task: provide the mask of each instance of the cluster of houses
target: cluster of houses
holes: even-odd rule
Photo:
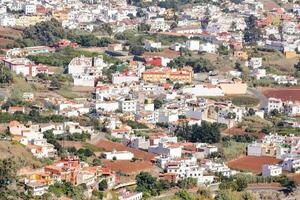
[[[86,184],[87,188],[86,195],[91,194],[92,190],[98,187],[99,182],[106,180],[108,185],[108,188],[112,188],[118,183],[118,179],[115,173],[110,170],[109,168],[105,168],[100,166],[90,166],[86,163],[81,161],[76,157],[66,157],[66,158],[56,161],[52,164],[44,167],[38,170],[26,172],[26,177],[24,181],[28,191],[32,192],[33,196],[40,196],[47,192],[50,185],[60,181],[66,181],[71,183],[75,185]]]
[[[270,98],[269,97],[267,106],[266,108],[267,112],[271,112],[275,110],[279,112],[287,115],[291,117],[295,117],[299,116],[300,112],[300,103],[296,101],[295,102],[291,101],[284,101],[278,98]]]
[[[250,156],[267,156],[276,158],[282,160],[281,164],[273,165],[263,165],[262,170],[262,176],[277,176],[281,174],[283,170],[293,173],[298,173],[300,168],[299,145],[300,137],[292,135],[287,136],[283,136],[275,134],[271,134],[265,136],[265,137],[248,145],[247,150],[247,154]]]
[[[207,158],[213,153],[219,152],[216,146],[204,143],[193,143],[179,142],[176,136],[173,136],[162,133],[156,133],[151,135],[148,139],[142,136],[136,136],[132,134],[123,134],[122,142],[125,146],[136,149],[142,149],[155,155],[153,161],[162,171],[159,175],[160,178],[175,183],[188,177],[196,179],[198,184],[210,184],[215,182],[215,174],[219,173],[227,177],[231,176],[237,173],[235,170],[231,170],[225,163],[217,163]],[[131,160],[135,157],[130,151],[112,151],[112,152],[103,152],[105,158],[111,160]],[[197,162],[201,159],[201,163]]]
[[[8,126],[8,131],[12,136],[11,140],[19,142],[27,147],[35,157],[40,158],[52,158],[56,156],[56,150],[53,145],[48,143],[43,134],[47,131],[52,131],[54,135],[72,134],[77,133],[81,134],[83,133],[94,134],[94,131],[92,127],[87,127],[81,126],[76,122],[65,122],[61,124],[39,124],[41,125],[31,123],[23,124],[17,121],[11,121]]]
[[[228,72],[224,75],[212,72],[205,74],[205,78],[198,80],[190,62],[183,66],[171,67],[175,59],[184,54],[220,54],[225,51],[232,55],[230,59],[243,61],[245,66],[251,70],[249,74],[258,80],[267,78],[278,84],[298,85],[297,78],[291,76],[267,74],[263,57],[248,55],[244,34],[250,26],[261,29],[259,41],[255,41],[258,47],[270,51],[281,51],[287,59],[295,58],[300,51],[300,26],[297,20],[300,15],[300,7],[295,4],[292,10],[287,11],[282,8],[264,8],[264,4],[256,0],[242,1],[238,4],[231,2],[225,2],[227,8],[223,9],[216,4],[188,6],[180,13],[151,4],[146,8],[139,8],[130,4],[125,0],[105,0],[101,1],[61,0],[46,1],[36,0],[0,0],[0,26],[9,27],[26,27],[55,18],[67,29],[81,29],[91,32],[104,29],[99,24],[105,24],[111,27],[112,33],[121,33],[127,30],[136,30],[141,23],[150,24],[150,33],[156,33],[160,37],[177,37],[184,36],[182,41],[172,42],[166,46],[163,42],[147,39],[143,40],[143,53],[139,56],[134,56],[126,52],[129,48],[123,40],[102,49],[109,55],[118,57],[122,61],[115,64],[110,63],[102,56],[89,57],[83,56],[74,57],[67,66],[67,74],[72,78],[73,86],[92,89],[91,97],[68,100],[60,97],[42,97],[42,108],[55,114],[71,118],[82,117],[93,117],[100,122],[109,137],[118,141],[127,148],[145,151],[154,156],[152,163],[160,169],[159,178],[174,182],[190,177],[196,179],[198,184],[210,184],[215,182],[216,173],[228,177],[235,175],[237,171],[230,169],[226,164],[213,161],[209,155],[218,152],[218,147],[210,144],[181,142],[172,133],[182,125],[201,125],[202,121],[221,123],[232,129],[249,113],[245,107],[235,105],[230,101],[211,100],[207,97],[222,97],[228,95],[247,95],[248,84],[242,81],[242,72],[234,70]],[[99,182],[106,180],[110,189],[119,184],[118,176],[109,168],[101,166],[91,166],[75,157],[57,158],[52,165],[45,166],[38,171],[28,173],[24,182],[33,195],[43,195],[54,182],[65,180],[75,185],[86,184],[88,197],[93,189],[97,189]],[[64,134],[87,133],[93,136],[96,132],[92,126],[82,126],[79,122],[69,121],[61,123],[36,124],[11,121],[7,126],[13,140],[22,143],[37,158],[56,158],[57,150],[44,137],[44,132],[51,131],[55,136]],[[300,158],[298,154],[300,147],[300,137],[294,136],[265,135],[265,137],[248,145],[247,154],[251,156],[268,156],[283,160],[279,165],[263,165],[262,176],[278,176],[285,170],[291,172],[300,172]],[[31,61],[28,56],[42,54],[50,54],[63,47],[78,48],[76,43],[63,39],[50,46],[38,46],[21,48],[3,49],[5,56],[0,59],[5,66],[16,74],[22,75],[28,80],[43,74],[53,76],[51,67]],[[269,98],[265,111],[257,110],[254,114],[263,118],[265,114],[276,110],[292,117],[300,116],[300,104],[296,102],[286,102],[276,98]],[[116,161],[134,161],[138,159],[132,151],[125,150],[102,151],[102,157],[112,163]],[[143,193],[122,190],[119,195],[119,200],[140,200]],[[12,113],[18,112],[27,113],[28,109],[23,106],[10,106],[5,112]],[[151,128],[156,131],[148,137],[137,135],[137,131]],[[34,101],[34,93],[23,93],[23,101]],[[300,127],[299,123],[287,120],[283,125],[289,127]],[[175,26],[172,20],[175,14],[178,18]],[[161,130],[158,126],[166,128]]]

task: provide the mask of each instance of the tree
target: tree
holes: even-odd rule
[[[262,34],[260,29],[256,26],[257,17],[253,16],[255,15],[250,15],[246,20],[247,27],[245,31],[244,32],[244,39],[246,43],[254,43],[258,41],[261,37]]]
[[[248,182],[246,177],[242,176],[238,176],[236,179],[237,191],[240,191],[238,192],[242,191],[248,187]]]
[[[179,188],[184,189],[189,189],[193,188],[197,186],[197,179],[189,177],[190,178],[182,179],[184,180],[179,180],[177,185],[178,185]]]
[[[59,89],[61,88],[61,84],[57,78],[55,77],[54,77],[51,82],[50,85],[52,88]]]
[[[201,121],[201,126],[197,125],[193,125],[191,128],[191,136],[189,140],[192,142],[198,142],[213,143],[217,143],[220,141],[221,137],[218,123],[210,123],[205,121]]]
[[[155,188],[156,178],[151,176],[152,175],[147,172],[141,172],[136,176],[136,180],[137,184],[136,190],[140,192],[148,192],[152,195],[156,195]]]
[[[23,32],[23,36],[24,40],[22,42],[21,40],[21,45],[27,46],[28,45],[52,45],[58,41],[60,39],[64,39],[67,35],[67,34],[62,26],[60,22],[53,18],[49,21],[41,22],[36,24],[36,25],[25,28]]]
[[[207,188],[199,188],[197,192],[197,196],[198,195],[204,199],[212,199],[212,195],[211,191]]]
[[[138,26],[138,31],[142,32],[146,32],[150,31],[151,27],[151,25],[144,23],[140,23]]]
[[[101,181],[98,185],[99,190],[101,191],[105,191],[108,187],[107,181],[105,179]]]
[[[290,179],[286,176],[282,176],[280,182],[281,186],[286,187],[288,193],[291,193],[292,192],[296,189],[298,185],[295,181]]]
[[[240,200],[239,195],[237,193],[230,190],[221,190],[217,193],[219,194],[215,197],[215,200]]]
[[[49,192],[54,194],[56,197],[60,197],[64,195],[65,195],[72,198],[73,199],[82,200],[86,199],[84,195],[84,191],[85,189],[83,185],[75,186],[71,183],[69,182],[64,181],[60,182],[57,182],[52,185],[50,185],[48,190]]]
[[[102,164],[101,159],[97,158],[95,158],[92,163],[93,166],[101,166]]]
[[[279,111],[277,109],[273,109],[272,111],[271,109],[270,115],[273,116],[279,116]]]
[[[16,181],[16,165],[15,161],[12,160],[12,158],[8,158],[0,160],[0,191],[5,191],[10,184]]]
[[[177,197],[181,200],[193,200],[192,196],[185,190],[181,190],[175,193],[176,198]]]
[[[297,64],[294,65],[294,68],[298,71],[300,71],[300,59]]]
[[[252,108],[251,107],[248,111],[248,115],[251,116],[255,115],[255,110]]]
[[[237,27],[237,25],[236,21],[233,21],[231,24],[230,29],[233,31],[235,31]]]
[[[222,55],[228,55],[229,53],[229,51],[227,47],[223,45],[220,45],[218,49],[218,53]]]
[[[0,84],[11,84],[13,81],[13,77],[11,72],[10,69],[2,64],[0,64]]]
[[[162,100],[158,98],[156,98],[156,100],[155,98],[153,102],[154,104],[154,108],[157,109],[161,108],[163,104],[163,100]]]
[[[129,50],[131,54],[139,56],[143,54],[144,52],[144,48],[141,46],[131,46]]]

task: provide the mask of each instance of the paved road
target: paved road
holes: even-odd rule
[[[255,88],[248,88],[248,93],[253,95],[254,96],[259,99],[260,102],[259,107],[260,108],[266,108],[268,103],[268,99],[262,94],[262,92]]]

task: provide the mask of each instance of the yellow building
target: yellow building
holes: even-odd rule
[[[143,73],[143,80],[147,82],[165,83],[167,81],[177,82],[190,83],[192,82],[193,74],[193,69],[190,67],[185,67],[180,69],[160,68],[156,68],[150,69],[148,70]]]
[[[61,11],[56,11],[52,13],[52,16],[59,21],[65,21],[69,20],[69,14],[68,16],[69,11],[66,9],[65,9]]]
[[[297,57],[297,55],[295,51],[285,51],[284,54],[287,59],[291,59]]]
[[[50,18],[45,16],[22,16],[16,19],[16,26],[25,27],[33,26],[34,25],[41,22],[50,20]]]
[[[277,145],[273,144],[264,144],[262,147],[261,156],[265,156],[276,157],[277,151]]]
[[[242,60],[248,60],[248,53],[244,51],[235,51],[234,53],[234,57],[238,58]]]
[[[232,80],[234,81],[226,82],[220,82],[219,85],[222,90],[223,90],[225,95],[231,95],[246,94],[247,92],[247,84],[242,82],[241,80]]]

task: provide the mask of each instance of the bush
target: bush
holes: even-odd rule
[[[105,191],[108,187],[107,181],[105,179],[101,181],[98,185],[99,190],[101,191]]]

